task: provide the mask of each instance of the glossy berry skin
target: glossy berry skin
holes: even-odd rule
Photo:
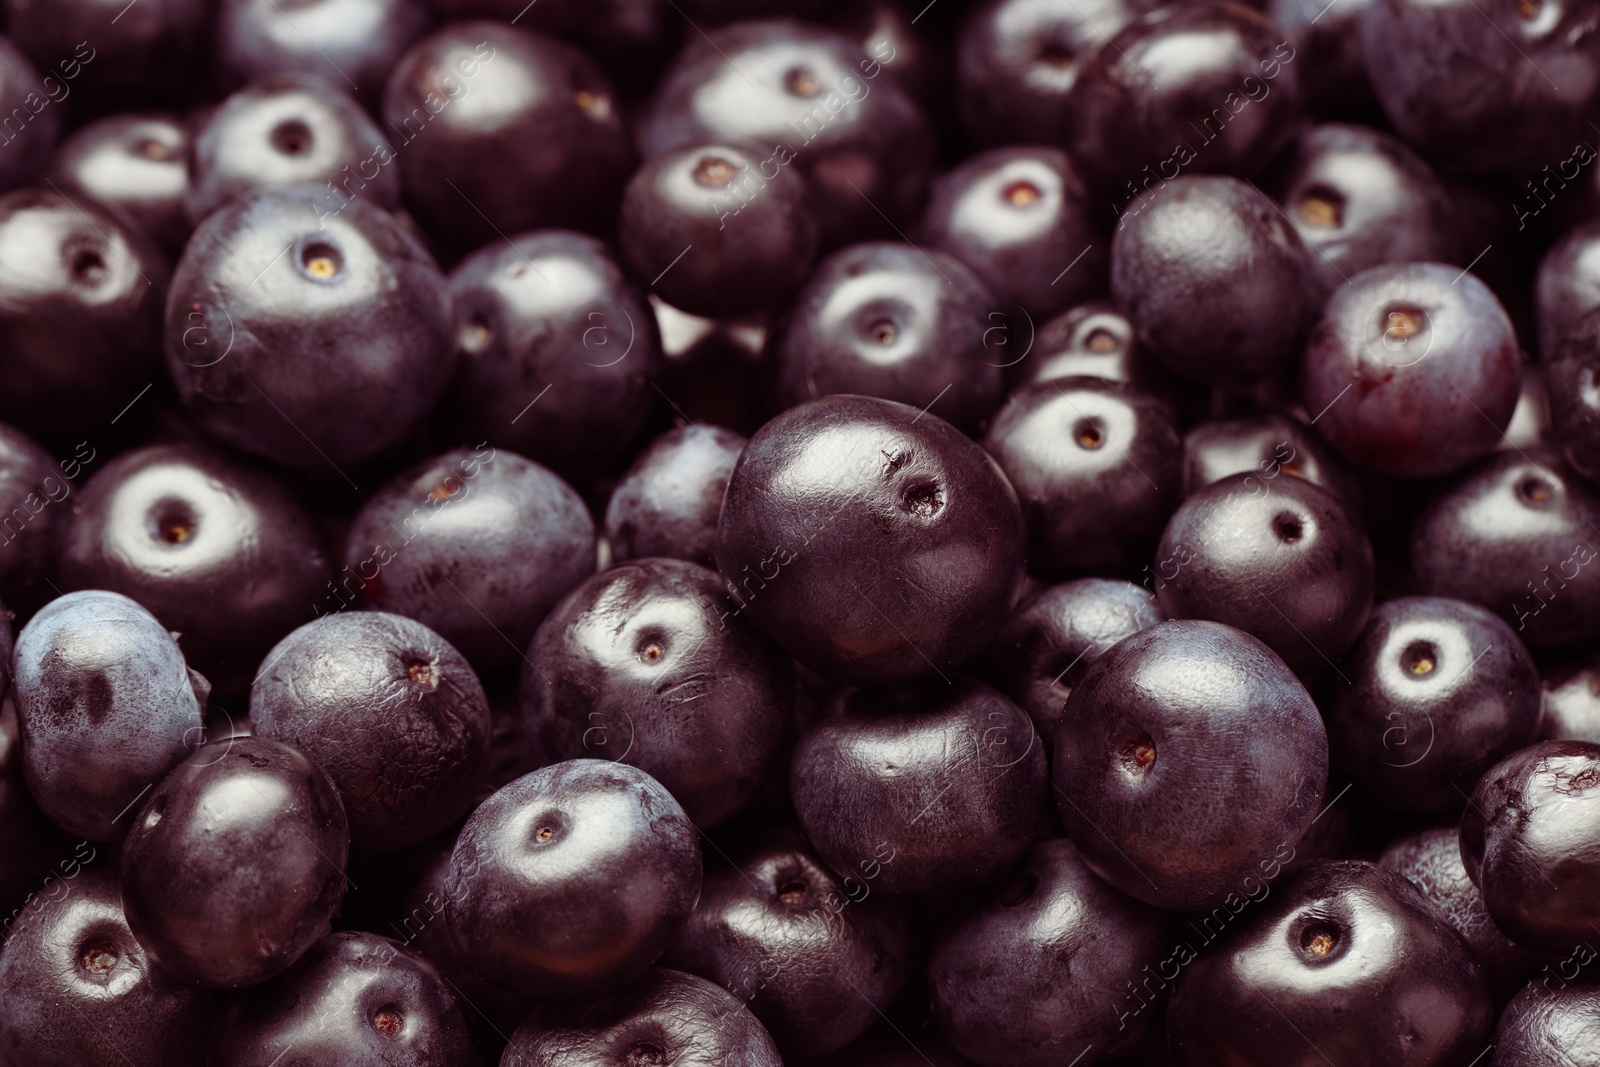
[[[71,200],[51,190],[28,189],[0,197],[0,269],[8,279],[6,299],[0,309],[0,370],[12,384],[0,398],[0,416],[44,440],[65,442],[103,431],[159,373],[162,303],[167,293],[168,271],[160,255],[141,232],[89,200]]]
[[[353,572],[367,605],[418,620],[439,634],[476,665],[503,666],[518,663],[536,628],[557,601],[594,571],[596,555],[594,525],[580,495],[553,472],[516,454],[491,448],[459,449],[424,462],[396,476],[365,504],[350,527],[345,550],[346,572]]]
[[[1600,524],[1600,497],[1562,462],[1553,449],[1533,447],[1495,454],[1455,481],[1419,514],[1411,531],[1411,560],[1419,592],[1474,601],[1501,615],[1531,649],[1572,647],[1600,636],[1600,569],[1592,566],[1598,552],[1592,523]]]
[[[614,209],[633,162],[632,151],[611,87],[597,66],[583,53],[560,41],[499,22],[460,22],[441,28],[413,45],[390,74],[381,109],[402,178],[407,205],[426,229],[463,250],[530,228],[556,226],[589,228]]]
[[[717,426],[693,425],[674,428],[660,435],[638,455],[610,495],[604,518],[604,535],[614,561],[660,556],[687,560],[715,570],[716,526],[728,480],[748,438]]]
[[[873,893],[873,883],[832,875],[799,833],[785,829],[768,833],[708,871],[700,903],[662,960],[663,965],[695,974],[723,986],[755,1015],[786,1056],[799,1058],[832,1052],[857,1038],[875,1022],[911,976],[915,962],[910,916],[904,902]]]
[[[774,409],[781,411],[832,393],[874,396],[923,409],[963,428],[974,427],[997,407],[1005,394],[1001,367],[1006,356],[994,346],[999,303],[974,272],[950,255],[901,243],[869,242],[844,248],[823,261],[790,306],[782,326],[770,337],[767,358],[772,362]]]
[[[1091,199],[1071,160],[1061,150],[1044,147],[996,148],[973,156],[933,182],[920,230],[922,244],[948,253],[967,265],[1004,305],[1016,305],[1040,323],[1083,299],[1106,292],[1107,251],[1098,202]]]
[[[70,833],[95,841],[120,841],[131,827],[129,805],[201,743],[203,706],[177,644],[152,614],[120,593],[85,590],[60,597],[41,610],[18,635],[12,669],[23,747],[23,767],[30,792],[53,821]]]
[[[1552,985],[1547,981],[1530,983],[1502,1012],[1495,1035],[1495,1050],[1488,1062],[1488,1067],[1537,1067],[1567,1059],[1571,1062],[1582,1062],[1600,1056],[1600,987],[1591,976],[1581,983]]]
[[[744,619],[728,614],[718,574],[690,562],[655,558],[622,563],[589,579],[556,605],[528,647],[521,683],[521,723],[537,765],[578,758],[622,760],[643,770],[671,792],[695,825],[705,829],[728,818],[747,803],[773,771],[793,713],[794,689],[792,666],[786,654]]]
[[[77,1067],[81,1064],[120,1062],[195,1067],[204,1063],[204,1038],[212,1007],[209,994],[177,981],[156,967],[127,927],[115,874],[88,869],[62,885],[64,891],[41,903],[13,926],[0,958],[0,995],[6,1007],[0,1018],[0,1054],[7,1062],[44,1067]]]
[[[36,109],[28,104],[30,97],[36,101],[65,99],[63,92],[69,92],[58,79],[46,85],[40,73],[9,37],[0,37],[0,108],[6,116],[13,116],[20,108],[27,121],[6,130],[5,152],[0,157],[0,190],[8,192],[31,183],[42,171],[59,135],[62,123],[62,108],[45,103]],[[58,58],[75,64],[80,74],[82,69],[77,47]]]
[[[1474,276],[1441,262],[1380,265],[1356,275],[1334,292],[1308,342],[1301,371],[1301,397],[1307,410],[1317,414],[1317,428],[1338,453],[1355,465],[1398,478],[1429,478],[1453,472],[1488,454],[1499,444],[1518,400],[1521,371],[1519,351],[1511,322],[1491,290]]]
[[[1174,379],[1169,370],[1138,345],[1132,322],[1106,298],[1083,303],[1043,323],[1031,334],[1019,333],[1017,349],[1000,348],[1014,391],[1038,382],[1071,377],[1097,377],[1125,383],[1156,395],[1167,395],[1174,389]]]
[[[507,448],[574,478],[588,477],[624,457],[659,395],[652,385],[663,367],[656,321],[642,295],[598,240],[568,231],[544,231],[490,244],[465,258],[448,276],[454,340],[459,369],[453,396],[465,440]]]
[[[1545,672],[1542,688],[1543,710],[1537,740],[1567,739],[1600,742],[1600,673],[1592,662],[1558,666]]]
[[[1600,315],[1589,313],[1577,320],[1545,367],[1552,440],[1559,443],[1569,465],[1593,484],[1600,481],[1600,398],[1597,394],[1596,378],[1600,368]]]
[[[311,0],[294,6],[292,20],[274,7],[275,0],[223,0],[217,11],[213,68],[221,82],[230,86],[280,73],[302,73],[324,78],[357,98],[371,111],[379,111],[386,79],[407,48],[430,29],[429,6],[419,0]]]
[[[739,141],[761,147],[766,168],[794,166],[809,186],[824,248],[865,236],[892,236],[889,222],[904,228],[921,204],[933,158],[929,122],[894,78],[881,78],[885,66],[865,53],[861,44],[833,30],[801,22],[777,19],[739,22],[703,35],[694,35],[657,85],[655,97],[635,132],[640,152],[647,159],[690,145]]]
[[[1214,951],[1202,954],[1181,973],[1169,1005],[1168,1033],[1184,1063],[1198,1067],[1322,1062],[1322,1057],[1383,1067],[1440,1067],[1467,1063],[1490,1043],[1494,1011],[1482,974],[1459,935],[1410,883],[1397,874],[1361,861],[1322,861],[1287,875],[1269,898],[1241,917]],[[1279,1010],[1262,1012],[1263,999]]]
[[[225,444],[295,467],[338,477],[336,468],[369,459],[403,439],[443,392],[453,369],[444,281],[428,252],[389,214],[366,200],[352,200],[334,217],[325,208],[326,187],[294,186],[259,191],[211,214],[191,238],[175,273],[166,312],[166,363],[183,405],[198,425]]]
[[[312,74],[277,74],[257,81],[226,98],[196,129],[192,146],[191,185],[183,207],[189,224],[197,225],[215,210],[259,188],[302,183],[321,186],[325,192],[323,212],[337,214],[346,200],[359,197],[391,212],[400,205],[400,177],[395,167],[380,167],[370,180],[360,172],[371,163],[385,137],[364,110],[335,84]]]
[[[1213,621],[1164,621],[1133,634],[1104,653],[1071,693],[1056,734],[1054,768],[1057,804],[1065,827],[1091,868],[1118,890],[1158,907],[1188,911],[1209,909],[1261,890],[1294,856],[1294,846],[1318,814],[1327,773],[1327,740],[1320,717],[1307,691],[1271,650],[1248,634]]]
[[[243,694],[269,648],[288,632],[309,619],[333,571],[315,520],[275,476],[203,445],[155,445],[122,454],[105,465],[85,484],[68,520],[61,549],[61,581],[64,589],[104,589],[122,593],[149,610],[167,630],[176,632],[184,657],[220,691]]]
[[[937,416],[883,400],[838,395],[792,409],[767,423],[747,444],[730,479],[718,527],[717,563],[735,607],[807,667],[844,684],[890,684],[944,671],[980,652],[1010,613],[1024,578],[1023,521],[1014,492],[986,453]]]
[[[1600,756],[1600,744],[1578,741],[1543,741],[1514,753],[1490,768],[1481,778],[1462,817],[1460,836],[1463,862],[1496,925],[1518,944],[1535,951],[1559,954],[1589,940],[1600,917]]]
[[[1126,211],[1113,236],[1111,290],[1118,306],[1136,324],[1138,341],[1180,376],[1211,385],[1236,385],[1263,378],[1287,363],[1297,352],[1317,313],[1308,253],[1295,230],[1284,222],[1278,208],[1254,187],[1232,177],[1182,176],[1165,184],[1159,195]],[[1205,11],[1207,7],[1183,5],[1173,11]]]
[[[1360,635],[1372,605],[1375,576],[1374,556],[1365,531],[1349,505],[1306,479],[1289,476],[1267,479],[1264,473],[1231,475],[1188,496],[1171,517],[1157,547],[1151,581],[1163,609],[1170,618],[1207,618],[1236,627],[1263,641],[1301,676],[1328,669]]]
[[[1119,641],[1166,618],[1153,593],[1130,582],[1116,579],[1082,578],[1047,588],[1023,601],[997,635],[988,653],[985,677],[1028,712],[1045,744],[1052,744],[1065,701],[1086,672],[1104,652]]]
[[[1128,22],[1156,6],[1146,0],[1103,0],[1065,5],[1051,0],[989,0],[974,7],[957,37],[956,100],[964,132],[980,144],[1054,143],[1065,137],[1074,116],[1069,93],[1092,55]]]
[[[327,932],[345,891],[348,829],[339,797],[327,774],[294,748],[262,737],[236,737],[196,752],[157,785],[136,815],[121,858],[122,897],[132,932],[156,966],[187,983],[217,988],[236,988],[258,984],[284,971]]]
[[[1362,13],[1374,0],[1358,0],[1328,8],[1317,0],[1268,0],[1265,11],[1292,44],[1310,110],[1316,114],[1358,114],[1365,119],[1377,107],[1367,72],[1365,52],[1361,32]]]
[[[294,631],[269,652],[250,694],[250,716],[258,735],[292,745],[321,766],[340,794],[354,845],[375,850],[394,850],[419,845],[460,818],[478,797],[489,759],[490,714],[482,686],[461,653],[420,622],[385,612],[350,612],[327,615]]]
[[[739,317],[782,302],[809,277],[818,246],[818,230],[806,184],[794,170],[768,161],[764,152],[728,143],[687,146],[649,159],[635,173],[624,192],[618,222],[622,252],[637,277],[650,280],[653,291],[674,306],[694,314],[718,318]]]
[[[315,1062],[339,1063],[357,1067],[450,1067],[471,1062],[472,1051],[462,1004],[444,976],[418,952],[391,939],[371,933],[350,931],[330,934],[317,943],[284,974],[228,1006],[212,1041],[214,1067],[267,1067],[290,1050]]]
[[[837,695],[801,730],[790,771],[790,796],[799,821],[820,856],[841,876],[862,881],[884,893],[911,893],[976,885],[997,876],[1020,856],[1032,838],[1036,816],[1044,801],[1048,777],[1046,753],[1026,713],[990,686],[960,676],[896,690],[856,690]]]
[[[586,759],[554,764],[512,781],[483,802],[466,822],[453,851],[446,887],[452,906],[447,913],[457,939],[474,969],[497,984],[534,998],[587,996],[616,989],[640,976],[661,953],[693,909],[701,891],[702,871],[697,829],[668,791],[644,772],[625,764]]]
[[[176,116],[154,112],[111,115],[86,124],[64,140],[51,158],[45,177],[70,198],[86,197],[113,208],[133,219],[174,260],[191,230],[182,208],[190,186],[187,159],[191,141],[188,125]]]
[[[58,462],[26,433],[0,422],[0,514],[11,520],[0,525],[0,598],[13,610],[29,614],[57,593],[48,584],[55,572],[59,533],[68,514],[60,505],[69,499],[87,463],[98,457],[98,452],[84,440],[73,454]]]
[[[607,1067],[630,1063],[735,1064],[741,1067],[783,1067],[784,1062],[772,1040],[750,1011],[731,994],[709,981],[675,970],[654,967],[631,984],[611,994],[572,1004],[553,1003],[536,1008],[515,1032],[500,1062],[501,1067]]]
[[[1186,496],[1235,474],[1254,473],[1262,480],[1275,478],[1282,474],[1305,479],[1352,505],[1360,500],[1361,488],[1356,478],[1314,430],[1294,418],[1278,413],[1264,413],[1241,418],[1203,422],[1184,435],[1184,489]]]
[[[1592,219],[1576,225],[1551,246],[1540,261],[1533,291],[1539,357],[1548,364],[1556,358],[1562,344],[1577,323],[1600,305],[1600,219]]]
[[[1455,171],[1494,172],[1516,170],[1518,159],[1563,160],[1587,133],[1588,101],[1600,83],[1600,37],[1585,5],[1577,4],[1478,5],[1469,0],[1436,3],[1413,0],[1375,0],[1363,15],[1362,31],[1369,76],[1382,108],[1396,131],[1425,156]],[[1539,74],[1540,69],[1563,71],[1556,83]],[[1404,42],[1428,41],[1426,49],[1411,51]]]
[[[38,5],[22,0],[6,0],[6,34],[49,79],[51,110],[77,93],[80,106],[89,97],[89,107],[126,107],[136,102],[180,98],[199,61],[209,23],[209,7],[201,0],[159,0],[119,15],[120,10],[98,0],[70,0],[64,4]]]
[[[1457,258],[1455,213],[1448,191],[1430,167],[1399,139],[1365,126],[1332,124],[1311,127],[1299,138],[1273,192],[1309,250],[1308,261],[1323,293],[1329,293],[1365,269],[1391,262],[1450,262]]]
[[[1071,840],[1058,838],[1037,842],[1014,872],[971,907],[960,911],[933,947],[928,969],[935,1011],[944,1035],[965,1055],[986,1067],[1054,1067],[1088,1047],[1095,1053],[1115,1052],[1118,1046],[1135,1046],[1155,1013],[1131,1020],[1122,1002],[1124,986],[1136,986],[1149,962],[1161,959],[1169,945],[1165,919],[1158,910],[1123,895],[1102,882],[1083,861]]]
[[[1132,573],[1147,556],[1179,495],[1181,483],[1181,435],[1170,409],[1163,401],[1119,383],[1093,378],[1065,378],[1035,384],[1015,393],[996,416],[983,443],[1016,490],[1028,530],[1030,567],[1033,573],[1057,577],[1080,574]]]
[[[1098,187],[1123,202],[1169,184],[1179,171],[1229,174],[1249,178],[1260,174],[1297,132],[1303,95],[1294,49],[1278,28],[1259,12],[1239,4],[1210,2],[1157,8],[1111,34],[1107,47],[1099,47],[1080,71],[1068,104],[1074,114],[1065,148]]]
[[[1352,684],[1334,685],[1323,711],[1335,760],[1373,796],[1398,810],[1435,814],[1456,812],[1487,767],[1532,741],[1539,724],[1541,688],[1536,667],[1512,628],[1486,608],[1442,597],[1404,597],[1380,604],[1340,670]]]
[[[1468,945],[1498,1002],[1508,999],[1540,966],[1540,956],[1518,946],[1493,924],[1477,887],[1471,881],[1462,862],[1458,828],[1451,826],[1408,835],[1393,842],[1378,859],[1379,865],[1408,878],[1439,911]]]

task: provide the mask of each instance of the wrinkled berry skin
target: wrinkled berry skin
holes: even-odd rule
[[[1001,629],[988,653],[985,677],[1028,712],[1045,744],[1052,744],[1065,701],[1092,664],[1108,649],[1125,637],[1166,619],[1153,593],[1130,582],[1115,579],[1083,578],[1050,587],[1024,600]]]
[[[766,424],[751,440],[733,470],[719,521],[717,559],[733,605],[810,669],[845,684],[890,684],[950,669],[983,649],[1012,610],[1024,576],[1023,521],[1015,494],[991,458],[941,418],[894,402],[855,396],[834,396],[793,408]]]
[[[651,288],[671,305],[690,313],[715,318],[739,317],[781,303],[809,277],[818,246],[817,226],[805,183],[792,168],[763,169],[764,152],[727,143],[685,147],[649,160],[635,173],[624,192],[618,223],[622,251],[637,277],[651,280]]]
[[[187,123],[165,112],[109,115],[83,126],[62,142],[47,167],[46,178],[71,198],[87,197],[132,217],[172,260],[176,259],[191,229],[182,209],[190,185],[187,161],[191,138]]]
[[[1335,290],[1307,344],[1301,372],[1301,396],[1306,409],[1317,417],[1317,428],[1338,453],[1357,466],[1399,478],[1417,479],[1451,474],[1498,447],[1518,401],[1521,374],[1520,354],[1511,322],[1492,291],[1474,276],[1443,263],[1391,263],[1361,272]]]
[[[1073,118],[1070,93],[1082,70],[1107,39],[1136,17],[1158,5],[1152,0],[1084,0],[1068,5],[1046,0],[990,0],[974,6],[957,36],[956,101],[964,131],[979,144],[1057,143],[1066,135]]]
[[[1069,101],[1073,114],[1065,148],[1095,184],[1122,202],[1165,187],[1180,170],[1255,177],[1296,134],[1304,96],[1294,48],[1263,14],[1242,4],[1209,2],[1166,6],[1141,16],[1110,36],[1107,46],[1098,48],[1080,71]]]
[[[1145,966],[1162,958],[1170,945],[1162,912],[1116,892],[1093,874],[1069,839],[1057,838],[1036,843],[1015,871],[973,907],[959,912],[933,948],[928,968],[934,1007],[942,1032],[964,1055],[987,1067],[1058,1067],[1088,1046],[1102,1052],[1136,1044],[1156,1013],[1145,1014],[1134,1027],[1123,1011],[1124,986],[1141,981]]]
[[[772,363],[772,408],[780,411],[830,394],[857,394],[882,398],[923,409],[967,430],[977,426],[1004,398],[1002,366],[1008,355],[993,328],[1001,306],[976,273],[950,254],[893,242],[868,242],[849,246],[824,259],[786,312],[784,323],[769,340],[768,358]]]
[[[1202,1067],[1278,1067],[1284,1063],[1345,1062],[1384,1067],[1448,1067],[1467,1063],[1490,1043],[1495,1012],[1480,970],[1456,932],[1414,886],[1399,875],[1362,861],[1320,861],[1285,876],[1269,897],[1238,917],[1215,950],[1200,954],[1179,976],[1169,1007],[1168,1034],[1183,1063]],[[1278,1010],[1262,1011],[1264,1000]]]
[[[837,874],[890,894],[977,885],[999,874],[1026,850],[1045,796],[1048,773],[1044,747],[1025,712],[991,687],[959,676],[948,683],[935,679],[918,688],[849,691],[836,697],[805,726],[797,743],[790,771],[790,795],[799,821],[819,854]]]
[[[1411,535],[1411,562],[1420,593],[1474,601],[1501,615],[1531,649],[1579,646],[1600,636],[1600,567],[1592,566],[1600,552],[1600,543],[1591,524],[1600,525],[1600,496],[1565,465],[1552,447],[1529,447],[1499,453],[1479,464],[1446,488],[1416,519]]]
[[[162,306],[167,294],[168,268],[153,244],[139,229],[87,199],[70,199],[51,189],[23,189],[0,198],[0,271],[7,277],[6,298],[0,309],[0,369],[9,384],[0,397],[0,416],[44,441],[64,443],[103,434],[159,373]],[[19,146],[5,146],[7,156]]]
[[[1600,36],[1588,4],[1479,5],[1472,0],[1374,0],[1363,14],[1362,33],[1369,77],[1384,111],[1398,134],[1442,167],[1477,172],[1515,171],[1520,160],[1563,160],[1590,132],[1585,125],[1600,78]],[[1420,50],[1408,47],[1409,42],[1427,42]],[[1561,71],[1554,81],[1544,72]]]
[[[1157,623],[1123,640],[1102,655],[1070,695],[1056,734],[1054,768],[1057,804],[1065,827],[1092,869],[1119,890],[1158,907],[1188,911],[1213,908],[1259,892],[1295,857],[1295,846],[1319,812],[1327,773],[1327,739],[1318,711],[1303,686],[1273,652],[1252,636],[1217,622],[1186,620]]]
[[[57,542],[69,509],[59,506],[69,500],[86,465],[98,457],[98,451],[86,441],[59,463],[26,433],[0,422],[0,515],[8,519],[0,527],[0,597],[10,609],[22,615],[30,614],[58,592],[48,586],[56,571]]]
[[[1061,150],[1042,147],[997,148],[974,156],[933,182],[919,238],[927,245],[948,253],[970,267],[1004,305],[1022,307],[1031,321],[1041,322],[1082,300],[1106,292],[1107,249],[1098,202],[1091,198],[1069,157]]]
[[[1289,476],[1268,479],[1264,472],[1232,475],[1189,495],[1171,517],[1157,547],[1152,583],[1164,611],[1170,618],[1207,618],[1242,629],[1263,641],[1302,677],[1331,667],[1362,631],[1372,605],[1375,575],[1374,556],[1364,528],[1347,504],[1306,479]]]
[[[338,476],[335,468],[369,459],[405,438],[417,421],[432,408],[450,379],[454,362],[448,338],[449,312],[443,279],[430,255],[391,215],[365,200],[350,201],[334,216],[325,208],[326,187],[295,186],[261,190],[212,214],[193,235],[176,270],[166,309],[166,365],[185,409],[200,427],[227,445],[297,468]]]
[[[1523,947],[1552,954],[1565,953],[1593,936],[1593,925],[1600,922],[1600,744],[1577,741],[1543,741],[1512,754],[1488,770],[1480,780],[1463,815],[1460,832],[1462,859],[1496,925]]]
[[[449,275],[449,293],[459,373],[452,394],[464,440],[507,448],[554,469],[569,479],[587,478],[624,458],[659,395],[652,384],[662,371],[661,343],[651,307],[598,240],[566,230],[522,234],[490,244],[467,256]]]
[[[1381,866],[1404,876],[1416,886],[1461,936],[1481,967],[1498,1004],[1504,1002],[1540,967],[1541,957],[1511,941],[1491,920],[1479,891],[1468,876],[1461,857],[1458,827],[1450,826],[1409,835],[1390,844],[1378,861]]]
[[[704,829],[723,821],[742,807],[771,775],[793,711],[793,672],[787,655],[743,618],[727,615],[716,572],[679,560],[648,559],[620,564],[593,577],[561,601],[529,644],[522,674],[521,705],[523,728],[537,765],[578,758],[624,760],[649,774],[672,793],[694,824]]]
[[[830,872],[799,833],[786,829],[773,831],[708,872],[700,903],[662,960],[663,965],[704,977],[725,987],[760,1020],[784,1053],[792,1057],[819,1056],[848,1044],[871,1027],[911,976],[914,965],[912,930],[906,902],[873,893],[856,879],[841,880]]]
[[[1168,404],[1129,386],[1099,378],[1068,378],[1042,382],[1017,391],[995,417],[983,442],[1018,494],[1029,536],[1029,563],[1033,573],[1055,577],[1085,574],[1133,573],[1148,555],[1179,496],[1181,486],[1182,438]]]
[[[17,637],[12,673],[21,728],[24,773],[31,793],[49,817],[68,832],[100,843],[121,840],[131,827],[128,807],[203,741],[202,705],[178,644],[150,612],[120,593],[84,590],[58,598],[41,610]]]
[[[1302,135],[1276,184],[1275,197],[1309,249],[1307,258],[1322,293],[1329,293],[1363,270],[1389,262],[1451,262],[1457,257],[1455,213],[1448,191],[1431,168],[1399,139],[1364,126],[1329,124],[1312,127]]]
[[[503,23],[474,21],[449,24],[413,44],[390,73],[381,110],[400,172],[407,205],[426,229],[465,251],[525,229],[555,226],[588,229],[613,211],[633,164],[632,149],[611,87],[598,67],[584,53],[558,40]]]
[[[223,693],[246,692],[268,648],[311,616],[333,571],[316,522],[277,478],[211,447],[186,445],[152,445],[117,456],[87,481],[71,512],[61,547],[61,582],[65,589],[108,589],[133,598],[174,633],[187,660]]]
[[[294,631],[269,652],[251,692],[250,713],[257,734],[294,746],[321,765],[340,793],[354,845],[388,852],[421,844],[460,818],[478,796],[489,762],[490,718],[487,697],[468,663],[454,647],[422,623],[387,612],[350,612],[327,615]]]
[[[445,978],[419,952],[375,933],[334,932],[317,943],[286,973],[231,1004],[219,1023],[212,1045],[214,1067],[269,1067],[289,1049],[313,1062],[337,1063],[354,1067],[455,1067],[473,1062],[463,1005]]]
[[[1390,807],[1409,812],[1445,814],[1457,811],[1485,768],[1532,741],[1539,724],[1541,688],[1535,664],[1510,627],[1486,608],[1449,598],[1405,597],[1379,605],[1340,670],[1351,684],[1333,686],[1323,709],[1334,757],[1368,792]]]
[[[1488,1067],[1541,1067],[1562,1062],[1581,1063],[1600,1059],[1600,984],[1591,975],[1580,983],[1566,983],[1558,977],[1531,982],[1503,1009],[1495,1035],[1495,1049],[1488,1061]]]
[[[282,972],[327,933],[345,892],[349,832],[338,794],[328,775],[294,748],[262,737],[235,737],[199,750],[159,783],[134,818],[121,861],[122,897],[131,929],[156,966],[189,983],[216,988],[253,986]]]
[[[741,1067],[783,1067],[784,1061],[767,1032],[741,1001],[714,983],[676,970],[652,968],[631,984],[608,995],[574,1003],[553,1003],[537,1007],[513,1034],[500,1063],[501,1067],[612,1067],[620,1063],[725,1064]]]
[[[229,87],[284,71],[322,76],[358,98],[371,112],[378,113],[387,77],[409,46],[429,29],[432,18],[424,0],[312,0],[295,5],[292,21],[277,7],[277,0],[222,0],[217,11],[213,68],[219,82]]]
[[[748,438],[720,427],[700,425],[677,427],[664,433],[639,453],[610,496],[604,516],[604,533],[614,561],[660,556],[690,561],[715,570],[716,530],[728,481]]]
[[[12,927],[0,959],[0,997],[6,1008],[0,1015],[0,1055],[6,1062],[41,1067],[76,1067],[91,1063],[163,1064],[172,1067],[200,1067],[204,1062],[204,1041],[211,1013],[211,997],[205,992],[184,984],[158,969],[127,927],[116,876],[101,870],[81,870],[71,881],[60,883],[62,892],[32,909]]]
[[[701,892],[702,872],[698,831],[666,789],[642,771],[625,764],[588,759],[557,763],[515,780],[481,803],[462,829],[451,858],[446,887],[451,909],[446,913],[467,960],[485,978],[531,998],[586,996],[617,989],[645,973],[692,911]]]
[[[441,635],[474,664],[497,667],[517,663],[537,627],[555,603],[593,571],[596,557],[594,525],[581,497],[555,473],[516,454],[491,448],[452,451],[400,473],[366,502],[350,528],[345,549],[346,571],[355,573],[365,600],[372,607],[418,620]]]
[[[1307,251],[1297,232],[1283,221],[1279,208],[1253,186],[1232,177],[1187,174],[1167,183],[1156,196],[1129,208],[1114,232],[1111,257],[1111,292],[1118,306],[1136,325],[1138,342],[1183,378],[1211,385],[1239,385],[1263,378],[1293,360],[1315,318],[1318,306]],[[1176,11],[1205,10],[1185,5]]]
[[[809,186],[824,249],[866,236],[892,238],[891,224],[904,228],[921,204],[931,168],[933,141],[929,122],[894,78],[882,78],[884,64],[866,54],[860,43],[833,30],[792,20],[741,21],[703,35],[695,34],[659,82],[654,99],[635,132],[640,152],[647,159],[690,145],[737,141],[761,147],[763,172],[794,165]]]
[[[400,177],[395,167],[381,167],[369,181],[358,173],[385,138],[373,121],[336,83],[310,74],[278,74],[255,82],[225,99],[196,130],[192,144],[191,184],[183,206],[189,224],[196,225],[224,205],[260,187],[305,183],[320,186],[325,193],[323,211],[337,215],[347,198],[360,197],[391,212],[400,204]]]

